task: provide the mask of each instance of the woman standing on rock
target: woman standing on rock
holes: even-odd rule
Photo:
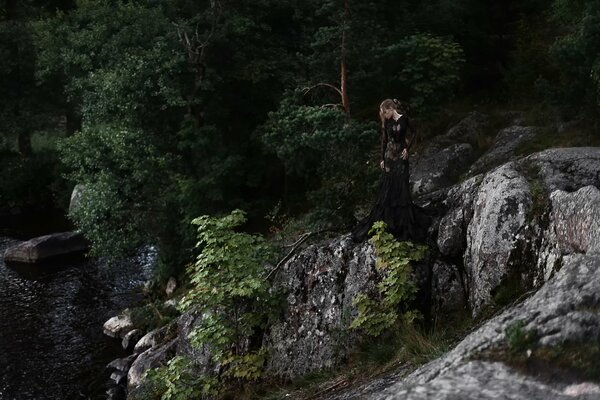
[[[382,132],[381,143],[381,158],[380,165],[383,171],[377,198],[369,215],[359,223],[352,231],[353,242],[361,242],[367,237],[368,233],[374,222],[382,219],[387,225],[388,229],[399,241],[410,240],[424,243],[427,237],[427,231],[432,219],[421,206],[413,204],[411,197],[409,183],[409,168],[408,153],[411,147],[415,143],[416,133],[407,117],[402,103],[395,99],[385,99],[380,106],[380,114]],[[411,134],[407,135],[409,129]]]

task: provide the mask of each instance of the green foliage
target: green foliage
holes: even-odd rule
[[[311,215],[307,217],[309,225],[320,227],[324,225],[343,225],[352,220],[352,208],[363,195],[365,185],[374,181],[378,170],[374,162],[378,131],[375,123],[369,122],[347,121],[344,112],[340,109],[327,106],[315,106],[305,104],[302,90],[296,89],[285,94],[277,110],[269,113],[269,119],[256,131],[266,148],[276,154],[284,166],[287,182],[299,181],[303,184],[285,188],[287,196],[299,189],[309,188],[307,196],[310,202]]]
[[[218,394],[219,388],[216,378],[201,374],[188,357],[182,356],[176,356],[167,362],[167,364],[158,368],[150,368],[144,373],[143,392],[132,395],[133,399],[146,400],[179,400],[200,399]]]
[[[538,88],[549,100],[558,105],[565,114],[580,112],[597,117],[597,108],[600,103],[600,82],[598,72],[600,68],[600,1],[594,0],[582,2],[575,2],[567,0],[555,0],[552,4],[550,21],[553,25],[563,27],[558,33],[554,42],[549,49],[549,54],[553,62],[554,68],[551,75],[542,76],[536,83]]]
[[[373,298],[363,293],[357,295],[353,301],[358,310],[358,315],[351,324],[350,328],[360,328],[370,335],[377,336],[401,321],[403,325],[410,325],[417,316],[416,311],[408,310],[400,314],[400,308],[413,297],[417,290],[415,283],[412,276],[411,262],[421,260],[425,254],[426,246],[414,244],[408,241],[398,242],[386,229],[386,224],[382,221],[376,221],[370,231],[374,235],[369,239],[375,249],[377,270],[382,271],[383,277],[377,285],[377,295]]]
[[[519,320],[514,322],[505,329],[505,333],[507,342],[511,351],[518,352],[522,352],[534,346],[537,341],[537,335],[535,331],[525,331],[523,322]]]
[[[437,37],[430,34],[415,34],[406,37],[394,44],[386,48],[384,57],[399,66],[393,78],[409,89],[411,94],[411,103],[417,113],[427,112],[451,98],[455,93],[460,82],[461,69],[465,61],[465,57],[463,51],[458,43],[442,37]]]
[[[240,210],[234,210],[228,215],[218,218],[205,215],[195,219],[191,222],[198,227],[198,238],[197,249],[201,250],[196,262],[187,266],[192,288],[184,296],[178,306],[183,312],[194,308],[202,314],[201,323],[188,335],[192,345],[197,347],[208,346],[215,360],[223,367],[221,379],[237,379],[243,381],[257,380],[261,375],[266,353],[262,348],[254,349],[249,346],[257,346],[249,340],[256,332],[266,328],[267,324],[276,314],[277,298],[270,292],[270,285],[266,278],[268,270],[264,264],[275,256],[274,248],[259,236],[233,231],[245,221],[245,213]]]
[[[156,224],[160,222],[162,193],[169,183],[166,177],[160,173],[168,163],[166,157],[160,155],[155,147],[146,140],[146,136],[140,129],[129,129],[98,125],[89,128],[60,142],[58,148],[63,161],[70,170],[66,178],[84,185],[79,206],[73,209],[70,216],[92,242],[92,253],[98,255],[111,255],[115,257],[153,239],[149,234],[156,231]]]

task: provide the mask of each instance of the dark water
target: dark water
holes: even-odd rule
[[[141,302],[140,286],[150,275],[156,253],[149,247],[134,257],[113,264],[102,260],[84,259],[46,267],[28,268],[6,267],[0,258],[0,400],[51,399],[104,399],[110,374],[104,366],[112,360],[126,355],[120,347],[119,341],[106,337],[102,332],[103,323],[124,308]],[[0,236],[0,255],[4,254],[5,249],[18,241]]]

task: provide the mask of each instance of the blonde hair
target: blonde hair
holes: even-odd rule
[[[390,100],[389,98],[382,101],[380,105],[380,113],[379,113],[381,121],[381,127],[384,128],[385,119],[381,111],[386,110],[393,109],[400,113],[405,113],[408,108],[404,102],[402,102],[395,98]]]

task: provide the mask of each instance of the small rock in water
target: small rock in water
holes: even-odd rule
[[[128,370],[133,362],[137,356],[135,355],[130,355],[130,356],[123,358],[119,358],[114,360],[108,364],[107,364],[106,368],[109,369],[115,369],[119,371],[123,371],[124,372]]]
[[[121,385],[121,384],[126,382],[127,377],[127,373],[126,373],[122,371],[116,371],[111,374],[110,379],[112,379],[117,385]]]
[[[125,336],[128,332],[134,329],[133,323],[129,315],[120,315],[111,318],[103,324],[104,334],[116,338],[121,338]]]
[[[127,351],[133,350],[133,349],[135,345],[143,335],[143,332],[139,329],[134,329],[130,331],[123,337],[122,343],[122,347]]]

